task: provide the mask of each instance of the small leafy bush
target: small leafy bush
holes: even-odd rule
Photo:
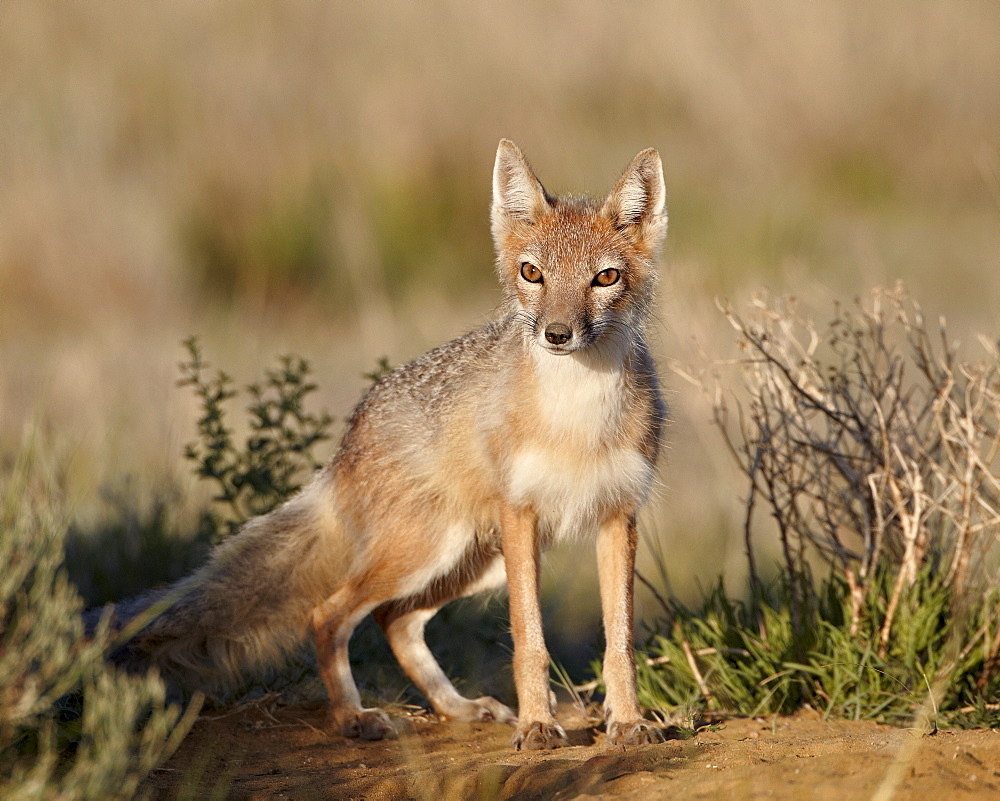
[[[196,465],[196,473],[216,486],[215,506],[203,514],[201,528],[218,541],[232,534],[249,518],[268,512],[295,492],[321,464],[313,454],[316,444],[329,438],[333,419],[326,411],[314,415],[304,409],[305,398],[317,388],[309,379],[310,366],[302,357],[282,356],[276,368],[267,371],[265,381],[248,385],[245,389],[251,400],[248,408],[250,432],[242,448],[235,443],[233,429],[227,425],[226,403],[238,395],[229,376],[220,370],[211,376],[196,337],[183,342],[190,359],[181,363],[181,386],[191,386],[201,401],[202,415],[198,421],[198,439],[185,447],[185,457]]]

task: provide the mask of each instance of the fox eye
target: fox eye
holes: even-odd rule
[[[592,285],[606,287],[614,284],[620,279],[620,274],[618,270],[614,268],[608,268],[598,273],[593,280]]]
[[[523,262],[521,265],[520,274],[523,279],[531,283],[543,283],[543,278],[541,270],[537,267],[529,262]]]

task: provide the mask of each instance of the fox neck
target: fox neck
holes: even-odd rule
[[[593,535],[599,524],[613,510],[633,510],[641,504],[651,484],[652,466],[628,432],[635,425],[629,421],[639,396],[634,379],[641,343],[621,333],[614,340],[600,341],[568,355],[553,355],[534,342],[526,342],[528,353],[525,360],[530,387],[517,409],[530,412],[531,429],[520,437],[504,458],[504,495],[510,502],[532,508],[537,516],[541,547],[568,537]]]
[[[620,375],[627,369],[634,345],[632,340],[617,332],[612,332],[587,346],[566,354],[551,353],[535,341],[526,342],[531,364],[535,375],[542,376],[549,374],[557,375],[561,372],[572,375],[572,371],[580,371],[581,377],[590,373]]]
[[[574,441],[586,446],[595,447],[617,428],[623,412],[628,391],[628,377],[633,356],[634,343],[624,335],[614,332],[583,349],[564,355],[555,355],[533,342],[526,343],[529,353],[528,362],[536,397],[538,418],[550,432],[560,439]]]

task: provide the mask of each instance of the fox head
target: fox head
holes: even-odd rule
[[[526,339],[552,355],[567,355],[596,344],[601,345],[634,340],[652,304],[656,280],[655,262],[666,230],[665,189],[660,157],[654,149],[643,150],[634,159],[602,203],[579,198],[557,198],[548,194],[513,141],[500,141],[494,169],[491,226],[497,254],[497,267],[508,310],[524,323]]]

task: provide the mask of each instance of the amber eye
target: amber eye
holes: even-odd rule
[[[539,268],[529,262],[524,262],[521,266],[520,273],[522,278],[531,283],[543,283],[543,277]]]
[[[595,286],[599,286],[606,287],[614,284],[620,279],[620,274],[618,270],[613,268],[608,268],[598,273],[594,278],[592,284]]]

